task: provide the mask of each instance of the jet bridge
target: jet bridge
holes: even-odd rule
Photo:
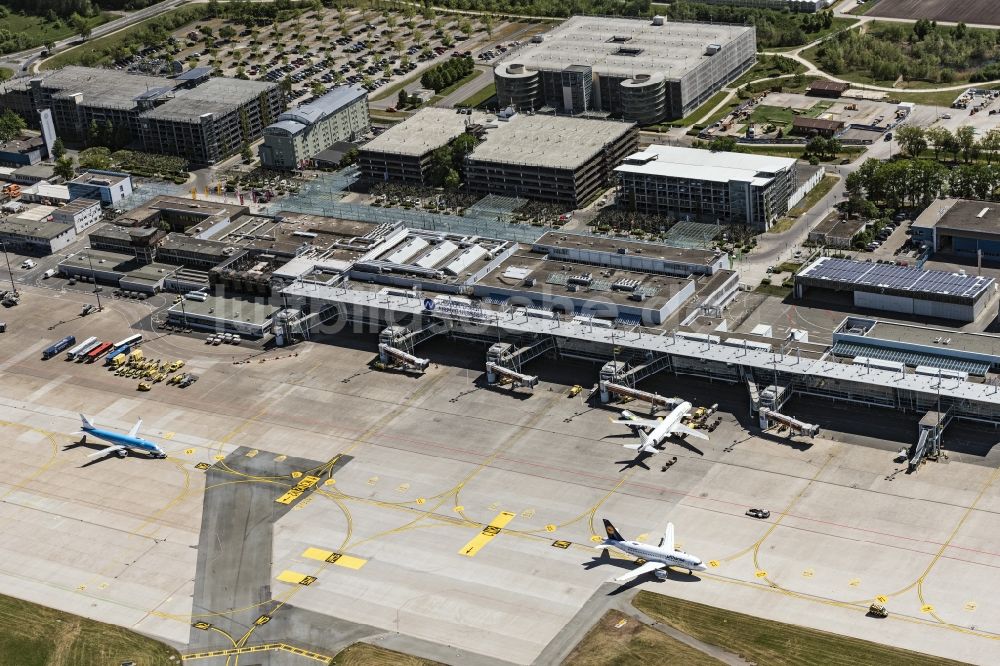
[[[547,336],[538,339],[530,344],[519,347],[511,343],[503,342],[494,343],[488,350],[486,367],[488,383],[495,384],[498,380],[498,375],[509,378],[519,385],[532,388],[538,384],[538,377],[522,372],[523,365],[557,347],[553,338]]]
[[[380,332],[379,340],[379,352],[380,360],[384,363],[388,363],[392,360],[422,371],[428,367],[430,360],[418,357],[414,353],[414,348],[419,344],[435,336],[446,332],[448,328],[444,322],[433,322],[418,330],[412,330],[405,327],[396,325],[387,327]]]
[[[818,425],[806,423],[794,418],[764,407],[759,408],[759,415],[760,427],[765,430],[776,424],[784,425],[794,432],[814,437],[819,434],[820,429]]]
[[[936,460],[940,453],[941,447],[941,438],[944,430],[954,417],[950,409],[944,414],[937,411],[930,411],[924,414],[919,423],[918,440],[908,461],[908,471],[913,472],[926,459]]]
[[[610,402],[612,395],[617,395],[649,403],[653,407],[664,407],[670,409],[674,408],[683,402],[683,399],[675,397],[670,398],[617,383],[606,381],[602,379],[599,385],[600,391],[601,401],[605,403]]]

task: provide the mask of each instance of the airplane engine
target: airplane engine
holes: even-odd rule
[[[120,458],[125,458],[128,454],[127,450],[125,449],[121,449],[116,452],[116,455]]]
[[[655,570],[654,574],[658,580],[665,580],[669,577],[666,569]]]

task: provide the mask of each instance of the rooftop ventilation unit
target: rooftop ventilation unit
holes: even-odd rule
[[[593,280],[592,273],[585,273],[572,276],[568,277],[568,283],[572,284],[583,285],[591,285]]]
[[[639,280],[627,278],[622,278],[613,283],[612,288],[616,290],[629,291],[633,291],[639,286]]]

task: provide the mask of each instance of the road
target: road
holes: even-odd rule
[[[164,0],[163,2],[135,11],[96,27],[92,31],[90,39],[101,37],[117,31],[139,22],[153,17],[187,3],[183,0]],[[15,71],[17,76],[22,76],[31,72],[41,56],[44,47],[38,47],[12,54],[8,54],[0,58],[0,66],[10,67]],[[55,43],[54,51],[59,51],[71,46],[80,41],[80,35],[73,35]]]

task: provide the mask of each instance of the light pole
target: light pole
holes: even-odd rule
[[[97,278],[95,270],[93,266],[92,259],[92,248],[88,248],[88,253],[87,253],[89,265],[91,270],[91,275],[94,280],[94,292],[97,300],[97,304],[98,312],[102,310],[99,293],[100,288],[97,283]]]
[[[12,290],[16,293],[17,291],[16,284],[15,286],[12,270],[10,265],[5,242],[0,241],[0,246],[2,246],[7,267],[12,286]]]

